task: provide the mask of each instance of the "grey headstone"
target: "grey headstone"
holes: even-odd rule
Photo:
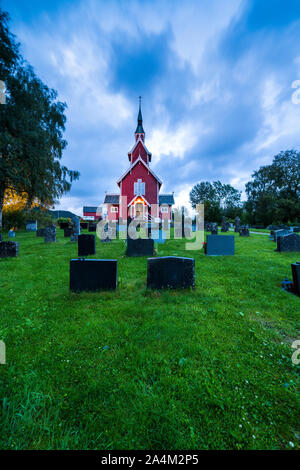
[[[54,225],[50,225],[46,227],[45,226],[44,233],[44,240],[46,243],[55,242],[56,242],[56,226]]]
[[[35,232],[37,231],[37,221],[30,220],[26,222],[26,231],[30,231]]]
[[[237,217],[235,219],[235,227],[234,231],[238,233],[240,229],[240,219],[241,218]]]
[[[78,237],[80,234],[80,219],[76,217],[72,221],[71,233],[70,240],[72,242],[76,242],[78,241]]]
[[[172,256],[166,256],[168,257],[150,258],[147,261],[147,287],[155,289],[172,288],[195,288],[195,260],[192,258],[188,258]]]
[[[75,292],[86,291],[95,291],[111,289],[115,289],[117,286],[117,260],[87,259],[72,259],[70,262],[70,290]]]
[[[212,256],[221,256],[234,255],[235,251],[235,239],[234,235],[207,235],[207,241],[206,254]]]

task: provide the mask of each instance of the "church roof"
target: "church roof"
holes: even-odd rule
[[[87,212],[96,213],[98,208],[99,207],[91,206],[84,206],[83,208],[83,212]]]
[[[160,195],[159,196],[159,205],[164,204],[173,205],[175,203],[174,199],[174,195],[172,194],[162,194]]]
[[[117,194],[106,194],[105,197],[104,203],[117,204],[119,204],[119,197],[121,197]]]

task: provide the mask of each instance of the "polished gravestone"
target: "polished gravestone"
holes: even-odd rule
[[[91,223],[90,223],[88,227],[88,231],[91,232],[96,232],[97,226],[97,224]]]
[[[70,237],[72,232],[72,228],[68,226],[69,227],[65,227],[64,230],[64,236],[65,238],[69,238]]]
[[[147,287],[155,289],[172,288],[195,288],[195,260],[192,258],[188,258],[172,256],[166,256],[168,257],[150,258],[147,261]]]
[[[46,227],[45,226],[44,233],[44,241],[47,243],[52,242],[56,242],[56,226],[54,225],[50,225]]]
[[[295,233],[290,233],[290,234],[278,237],[277,238],[277,251],[280,252],[300,252],[300,235],[299,235]]]
[[[117,260],[95,259],[72,259],[70,262],[70,290],[75,292],[86,291],[95,291],[111,289],[116,289],[117,285]]]
[[[300,262],[296,262],[291,264],[292,274],[293,278],[294,290],[297,295],[300,296]]]
[[[80,225],[81,229],[88,229],[88,223],[86,222],[80,222]]]
[[[129,256],[153,256],[154,254],[154,240],[152,239],[147,239],[139,238],[135,239],[127,238],[127,244],[126,255]]]
[[[206,254],[212,256],[225,256],[234,255],[235,251],[235,237],[232,235],[207,235]]]
[[[0,258],[12,257],[16,257],[18,255],[19,251],[19,243],[10,241],[1,241],[0,244]]]
[[[69,222],[60,222],[59,225],[60,229],[64,229],[68,227],[69,227]]]
[[[44,237],[45,235],[45,229],[43,228],[39,228],[38,230],[37,228],[36,235],[38,237]]]
[[[78,257],[84,256],[93,255],[96,253],[96,246],[95,235],[89,234],[82,234],[78,236]]]
[[[29,220],[27,221],[26,222],[26,231],[36,232],[37,230],[37,221],[35,220]]]

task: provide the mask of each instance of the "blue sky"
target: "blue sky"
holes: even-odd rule
[[[58,91],[60,100],[68,102],[66,136],[69,144],[63,158],[64,164],[81,172],[80,180],[74,183],[71,192],[63,197],[57,208],[68,209],[80,214],[83,205],[100,205],[103,201],[105,191],[118,192],[116,181],[128,166],[127,153],[133,145],[139,94],[143,97],[142,105],[147,148],[153,153],[152,167],[164,182],[161,192],[175,192],[176,205],[187,204],[189,191],[195,183],[204,180],[220,180],[225,183],[230,183],[242,190],[254,170],[272,161],[272,157],[281,150],[292,148],[300,149],[300,105],[293,100],[293,82],[300,79],[300,0],[187,0],[183,1],[43,0],[2,0],[1,5],[11,16],[11,29],[17,36],[22,45],[22,53],[45,83]]]

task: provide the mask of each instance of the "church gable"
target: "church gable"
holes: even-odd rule
[[[151,204],[158,204],[158,192],[160,186],[156,178],[140,160],[125,176],[121,184],[121,194],[127,196],[128,204],[136,196],[140,195],[144,197]]]

